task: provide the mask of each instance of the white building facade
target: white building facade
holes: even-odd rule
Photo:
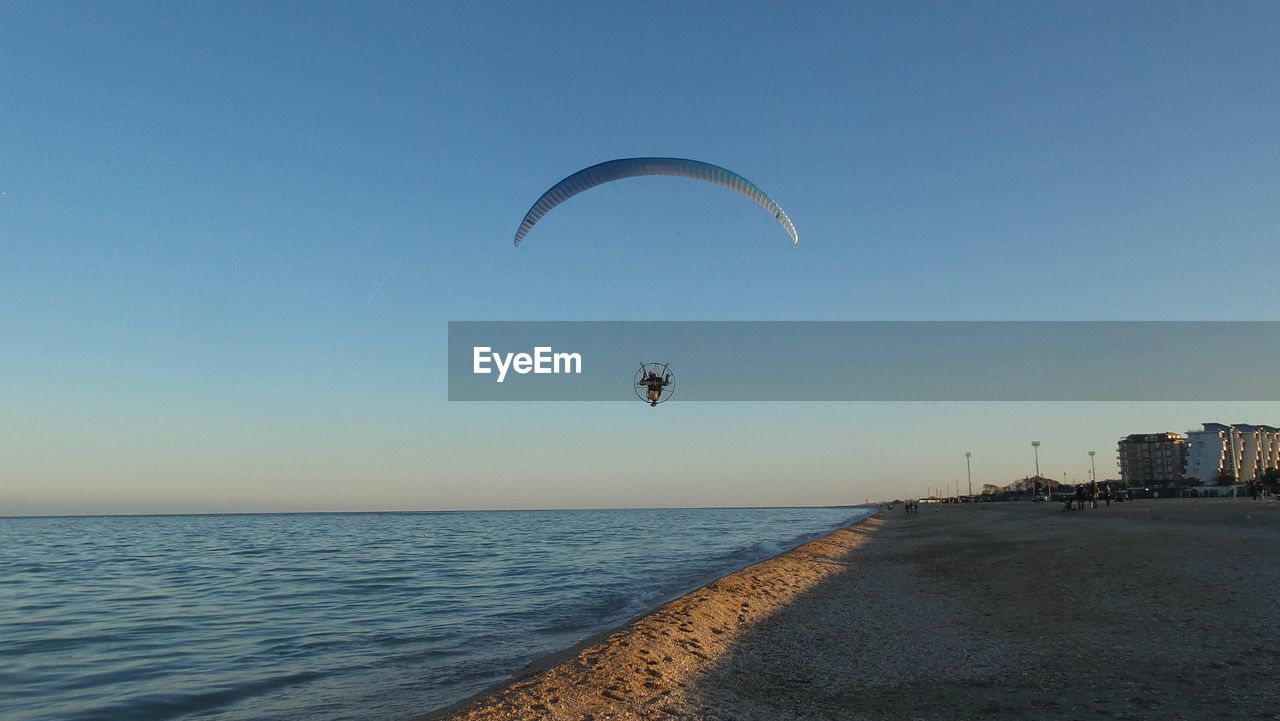
[[[1223,475],[1234,477],[1238,482],[1245,483],[1258,479],[1268,470],[1280,468],[1280,428],[1268,425],[1204,423],[1203,430],[1187,432],[1189,447],[1185,476],[1198,479],[1204,486],[1213,483],[1214,479]]]

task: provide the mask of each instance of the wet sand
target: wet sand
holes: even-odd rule
[[[1094,510],[1062,512],[1060,504],[1025,503],[930,507],[907,517],[901,507],[725,577],[608,634],[535,664],[505,686],[421,719],[698,719],[736,721],[775,719],[1280,719],[1280,501],[1214,500],[1142,500]]]

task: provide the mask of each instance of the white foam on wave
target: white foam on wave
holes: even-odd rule
[[[755,560],[760,560],[781,554],[784,549],[778,543],[766,540],[754,543],[750,548],[750,556]]]

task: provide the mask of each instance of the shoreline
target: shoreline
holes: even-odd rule
[[[1271,682],[1280,672],[1280,634],[1276,621],[1280,576],[1271,571],[1280,541],[1280,503],[1229,499],[1160,499],[1064,513],[1056,504],[1019,503],[924,507],[917,516],[886,511],[719,578],[644,615],[534,662],[506,681],[452,705],[413,717],[412,721],[550,719],[704,719],[708,721],[822,718],[896,719],[1277,718]]]
[[[449,705],[409,717],[406,721],[442,721],[447,719],[472,717],[463,715],[510,690],[516,689],[533,679],[571,661],[614,637],[631,632],[634,626],[696,594],[707,591],[733,577],[800,551],[813,544],[817,544],[832,536],[866,524],[885,513],[863,504],[848,507],[872,510],[870,515],[799,544],[772,556],[755,561],[747,565],[712,578],[704,583],[660,600],[626,619],[595,632],[571,646],[538,657],[506,678]]]

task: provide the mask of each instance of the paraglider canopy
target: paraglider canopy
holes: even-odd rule
[[[528,211],[515,235],[515,243],[517,247],[536,223],[555,207],[578,194],[600,185],[625,178],[655,175],[677,176],[710,182],[743,195],[767,210],[777,219],[794,244],[798,242],[798,234],[790,218],[776,202],[744,177],[724,168],[701,161],[677,158],[646,157],[610,160],[581,170],[565,178],[546,191]]]

